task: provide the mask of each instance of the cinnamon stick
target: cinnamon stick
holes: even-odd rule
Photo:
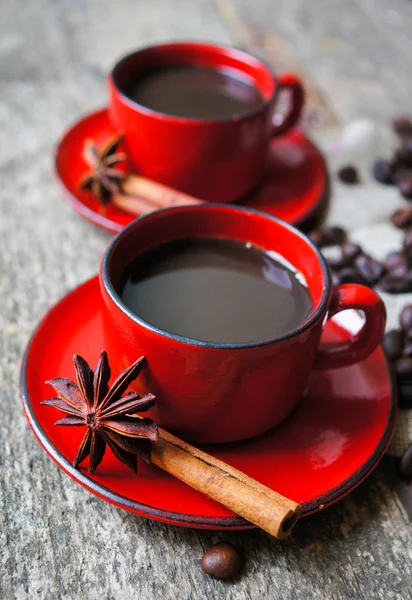
[[[154,210],[176,206],[189,205],[197,205],[204,201],[139,175],[130,174],[116,168],[117,164],[125,161],[127,157],[124,152],[119,152],[118,148],[121,140],[121,135],[107,142],[99,148],[93,140],[86,139],[83,148],[82,155],[85,162],[93,169],[83,177],[80,183],[80,188],[88,190],[101,202],[109,193],[112,202],[119,208],[135,215],[145,214]]]
[[[152,462],[156,465],[193,488],[222,504],[245,519],[279,539],[283,539],[289,536],[298,518],[300,511],[300,506],[293,501],[268,488],[235,468],[190,445],[159,427],[160,436],[158,441],[152,443]]]
[[[128,196],[138,197],[147,201],[153,204],[158,208],[166,208],[175,206],[203,204],[202,200],[193,197],[177,190],[138,175],[127,174],[121,183],[121,191]]]
[[[160,207],[154,204],[147,199],[134,196],[127,195],[122,193],[114,193],[111,198],[111,202],[118,208],[126,212],[128,212],[134,215],[140,215],[147,214],[154,211],[159,209]]]

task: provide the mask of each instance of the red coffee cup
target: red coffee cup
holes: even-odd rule
[[[257,186],[261,178],[270,138],[284,133],[295,125],[300,115],[304,100],[303,88],[298,78],[292,74],[281,74],[276,77],[261,61],[249,54],[240,50],[218,45],[190,42],[179,42],[156,45],[137,51],[121,59],[112,70],[108,80],[110,99],[110,113],[113,124],[123,134],[132,168],[147,177],[207,201],[228,202],[241,198]],[[244,113],[226,118],[195,119],[172,116],[155,111],[135,102],[126,95],[127,85],[141,73],[148,71],[152,68],[183,65],[204,66],[219,69],[233,70],[252,83],[260,92],[263,99],[261,103]],[[291,91],[291,110],[283,117],[273,114],[279,93],[283,88]]]
[[[292,410],[305,391],[312,368],[323,369],[341,367],[360,361],[368,356],[379,344],[383,335],[386,315],[383,302],[374,291],[361,285],[347,284],[332,288],[328,266],[320,252],[305,235],[280,220],[257,211],[230,205],[207,204],[160,210],[134,221],[113,239],[103,256],[100,271],[100,285],[105,307],[103,321],[106,348],[115,372],[121,371],[143,354],[147,360],[147,367],[133,388],[140,393],[150,391],[158,397],[150,416],[160,425],[189,440],[200,442],[227,442],[248,438],[264,432],[282,421]],[[144,321],[126,307],[116,291],[122,274],[130,261],[143,252],[165,242],[185,237],[223,237],[251,243],[259,247],[279,253],[301,273],[306,280],[313,304],[313,311],[298,328],[274,339],[248,343],[211,343],[190,339],[161,330]],[[360,331],[353,334],[344,342],[328,343],[320,341],[325,321],[338,312],[349,308],[363,310],[365,321]]]

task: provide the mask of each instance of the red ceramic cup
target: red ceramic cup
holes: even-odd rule
[[[110,116],[115,127],[123,134],[132,166],[142,175],[207,201],[228,202],[238,199],[250,192],[260,182],[270,137],[285,133],[296,123],[300,115],[304,99],[303,88],[298,78],[291,74],[274,75],[260,60],[240,50],[218,45],[189,42],[180,42],[157,45],[137,51],[121,59],[115,66],[108,79],[110,99]],[[263,99],[261,103],[249,111],[229,118],[198,119],[177,117],[154,111],[128,98],[125,91],[129,82],[141,73],[154,68],[174,65],[199,65],[230,71],[251,82],[261,93]],[[291,109],[283,119],[273,114],[280,89],[288,89],[291,93]]]
[[[262,433],[282,421],[292,410],[304,392],[313,368],[323,369],[341,367],[360,361],[368,356],[382,340],[385,323],[384,303],[374,291],[361,285],[347,284],[332,288],[328,267],[320,252],[305,235],[280,220],[257,211],[231,205],[206,204],[160,210],[133,222],[115,237],[103,255],[100,272],[101,293],[104,301],[103,322],[106,347],[114,372],[121,371],[143,354],[147,359],[147,367],[134,385],[135,391],[155,393],[157,400],[150,416],[162,426],[189,440],[200,442],[225,442],[243,439]],[[313,311],[298,328],[274,339],[248,343],[212,343],[186,338],[159,329],[144,321],[126,307],[116,291],[122,273],[130,261],[141,253],[159,244],[186,237],[224,237],[245,242],[279,253],[300,271],[306,280],[313,304]],[[327,319],[338,312],[350,308],[360,309],[366,315],[363,328],[343,342],[321,342],[322,329]]]

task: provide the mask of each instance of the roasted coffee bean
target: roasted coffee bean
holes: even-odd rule
[[[332,270],[334,270],[338,271],[346,266],[346,262],[344,260],[342,256],[338,257],[331,257],[327,258],[327,262],[329,266]]]
[[[402,354],[405,357],[412,357],[412,342],[407,342],[409,343],[406,343],[403,349]]]
[[[399,266],[400,265],[405,264],[406,266],[406,260],[402,252],[396,251],[391,251],[386,257],[383,263],[384,268],[391,271],[393,269]]]
[[[398,466],[398,473],[403,480],[411,482],[412,478],[412,442],[405,451],[400,460]]]
[[[348,242],[347,242],[343,244],[342,249],[342,256],[346,263],[347,264],[351,264],[357,255],[358,256],[362,251],[362,249],[360,245],[354,243]]]
[[[398,228],[403,229],[407,228],[412,226],[412,208],[406,208],[402,209],[398,209],[391,215],[390,219],[393,225]]]
[[[323,230],[323,236],[322,245],[325,246],[339,245],[343,244],[346,240],[346,235],[347,237],[346,231],[342,228],[338,226],[333,226],[327,227]]]
[[[411,269],[412,265],[412,245],[407,245],[403,250],[403,252],[406,262]]]
[[[412,383],[402,382],[397,385],[398,397],[398,406],[403,409],[412,409]]]
[[[341,279],[339,274],[333,271],[331,275],[332,285],[336,287],[340,285],[341,283]]]
[[[403,330],[392,330],[387,332],[384,337],[382,341],[382,346],[387,357],[391,360],[395,360],[401,357],[402,355],[404,343],[404,334]]]
[[[389,274],[395,276],[405,276],[409,268],[404,251],[400,252],[396,251],[397,252],[392,252],[387,255],[382,264],[385,271],[389,271]]]
[[[406,305],[402,310],[400,314],[399,321],[399,322],[401,326],[404,330],[408,330],[412,329],[412,305]]]
[[[373,175],[376,180],[381,183],[389,185],[394,183],[394,179],[393,176],[394,172],[394,168],[392,164],[388,161],[383,159],[379,159],[374,162],[373,167]]]
[[[368,282],[372,284],[376,283],[382,276],[384,272],[384,268],[383,265],[369,256],[364,254],[360,254],[355,258],[354,262],[354,266],[363,278]]]
[[[344,229],[337,226],[327,227],[322,230],[315,230],[309,233],[308,237],[312,240],[312,242],[320,248],[326,246],[341,245],[346,239],[346,233]]]
[[[412,172],[411,168],[408,168],[401,164],[397,164],[394,168],[393,179],[394,179],[394,183],[397,187],[403,180],[408,179],[411,177]]]
[[[411,268],[412,264],[412,246],[408,246],[403,251],[406,263],[408,266],[408,270]]]
[[[403,240],[403,247],[404,249],[409,247],[412,246],[412,228],[410,228],[406,230],[405,233]]]
[[[412,200],[412,177],[408,177],[408,178],[401,180],[398,185],[398,188],[401,194],[404,198],[408,200]]]
[[[395,133],[400,137],[407,137],[412,136],[412,122],[410,118],[406,116],[400,116],[392,119],[392,126]]]
[[[412,271],[410,270],[408,270],[404,277],[405,281],[407,282],[409,287],[409,291],[412,291]]]
[[[352,185],[360,182],[359,174],[356,168],[352,165],[346,165],[339,169],[338,174],[339,179],[344,183]]]
[[[390,274],[395,277],[406,277],[408,272],[408,266],[405,259],[404,263],[398,265],[390,270]]]
[[[400,147],[395,151],[394,159],[397,166],[403,166],[408,168],[412,167],[412,139],[407,139],[402,142]]]
[[[241,567],[241,558],[238,551],[232,544],[221,542],[210,547],[204,555],[202,559],[202,568],[205,573],[217,579],[223,580],[233,578],[239,571]]]
[[[323,232],[320,230],[314,230],[307,235],[316,246],[320,247],[322,246],[323,238]]]
[[[380,290],[391,294],[395,294],[406,293],[412,289],[410,282],[404,277],[394,276],[390,274],[387,274],[377,283],[376,288]]]
[[[346,267],[339,271],[339,277],[341,283],[356,283],[365,285],[367,283],[360,273],[356,269],[352,267]]]
[[[407,357],[403,357],[396,360],[395,365],[395,369],[397,376],[402,380],[412,381],[412,358]]]
[[[412,228],[406,230],[403,240],[403,254],[409,266],[412,266]]]

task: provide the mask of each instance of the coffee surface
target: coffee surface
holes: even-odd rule
[[[294,329],[304,321],[312,309],[312,303],[307,287],[300,282],[304,279],[265,252],[251,245],[221,238],[197,238],[179,240],[162,245],[139,256],[126,268],[118,291],[125,305],[143,320],[167,332],[203,341],[225,343],[248,342],[271,339]]]
[[[201,119],[208,118],[223,118],[243,113],[253,107],[262,103],[262,97],[258,89],[253,86],[248,80],[232,75],[233,71],[225,72],[206,67],[190,66],[177,66],[153,70],[141,75],[128,86],[126,93],[133,100],[155,111],[175,116]]]

